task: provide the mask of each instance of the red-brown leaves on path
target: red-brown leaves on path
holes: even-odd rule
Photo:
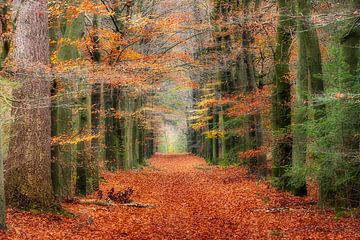
[[[102,192],[106,192],[113,188],[117,191],[131,188],[135,191],[131,198],[138,203],[151,204],[156,208],[135,208],[123,205],[107,206],[101,206],[78,204],[69,204],[63,205],[67,210],[75,214],[75,218],[60,217],[48,214],[32,214],[13,210],[9,210],[8,220],[10,227],[7,234],[0,233],[0,239],[152,239],[278,239],[282,238],[297,239],[360,239],[360,218],[343,218],[335,220],[333,212],[314,205],[312,198],[299,198],[293,197],[286,193],[280,193],[273,189],[263,182],[258,182],[248,177],[243,169],[239,168],[220,169],[216,167],[208,166],[203,159],[188,155],[157,155],[150,162],[150,166],[140,171],[110,173],[106,171],[103,175],[107,182],[101,185]]]

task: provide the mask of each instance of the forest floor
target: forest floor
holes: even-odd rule
[[[57,215],[45,214],[36,214],[10,209],[8,213],[9,230],[5,233],[0,233],[0,239],[103,239],[207,239],[278,239],[282,238],[299,239],[360,239],[360,218],[349,217],[343,216],[337,219],[335,212],[315,205],[313,197],[300,198],[276,191],[265,182],[260,182],[248,176],[243,169],[234,167],[222,169],[218,167],[208,166],[203,159],[189,155],[157,155],[150,160],[149,166],[141,170],[127,172],[121,171],[114,173],[106,172],[101,175],[105,178],[101,185],[103,193],[114,187],[118,192],[130,187],[135,190],[132,199],[138,203],[154,205],[154,208],[137,208],[119,204],[112,206],[102,206],[87,204],[65,204],[64,208],[76,215],[71,218]]]

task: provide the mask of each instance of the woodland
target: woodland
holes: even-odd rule
[[[295,239],[360,239],[360,0],[62,0],[0,0],[0,239]]]

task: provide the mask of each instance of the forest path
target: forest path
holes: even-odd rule
[[[343,218],[335,220],[334,213],[312,205],[312,198],[295,198],[286,193],[280,193],[270,187],[264,182],[260,182],[248,177],[242,168],[232,168],[222,169],[212,166],[208,166],[203,159],[189,155],[162,155],[158,154],[150,160],[150,165],[142,170],[127,172],[122,171],[114,173],[107,172],[102,175],[107,180],[102,183],[101,188],[105,192],[113,187],[118,191],[131,187],[136,191],[132,197],[136,202],[151,204],[156,207],[147,209],[130,207],[121,205],[109,206],[102,206],[78,204],[66,204],[64,208],[76,214],[77,218],[68,218],[44,214],[32,214],[10,210],[9,215],[10,228],[7,238],[0,234],[0,239],[137,239],[207,239],[277,239],[281,238],[304,239],[360,239],[360,220],[352,218]]]

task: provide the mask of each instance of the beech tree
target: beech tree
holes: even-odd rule
[[[324,91],[324,86],[322,76],[322,62],[318,37],[311,20],[311,1],[298,1],[297,6],[299,15],[297,28],[298,36],[298,59],[297,72],[296,93],[295,120],[294,135],[293,162],[294,163],[295,173],[293,177],[293,193],[296,195],[307,195],[305,175],[301,173],[307,158],[307,143],[306,122],[309,118],[308,103],[311,102],[315,111],[314,117],[318,120],[323,117],[325,113],[325,109],[323,104],[319,104],[316,100]]]
[[[294,13],[293,1],[289,0],[278,0],[280,15],[277,30],[277,44],[274,58],[275,64],[274,86],[272,104],[272,123],[275,135],[275,141],[272,154],[273,162],[273,176],[277,187],[283,190],[289,190],[289,176],[286,175],[292,164],[292,148],[291,119],[291,88],[289,63],[290,59],[290,49],[293,39],[295,27],[295,22],[292,16]]]
[[[6,176],[5,186],[8,202],[10,205],[22,208],[36,208],[47,209],[55,207],[56,203],[51,187],[51,155],[50,155],[51,143],[50,83],[46,67],[48,66],[50,57],[49,46],[48,16],[47,1],[43,0],[35,1],[29,0],[21,1],[14,0],[12,6],[14,27],[14,50],[12,54],[12,59],[16,64],[13,69],[13,80],[19,85],[15,90],[13,95],[16,100],[12,112],[12,117],[16,120],[10,131],[9,153],[6,162]]]
[[[0,229],[6,229],[6,211],[4,181],[4,160],[6,157],[7,151],[7,147],[6,134],[5,127],[6,117],[5,111],[6,113],[9,109],[4,107],[1,100],[0,108],[2,109],[1,113],[0,122]],[[0,14],[1,32],[2,36],[3,36],[9,33],[9,6],[7,1],[0,1]],[[10,40],[8,36],[1,39],[2,43],[2,47],[0,55],[1,55],[0,60],[0,67],[2,68],[4,65],[4,63],[8,56],[10,51]]]

